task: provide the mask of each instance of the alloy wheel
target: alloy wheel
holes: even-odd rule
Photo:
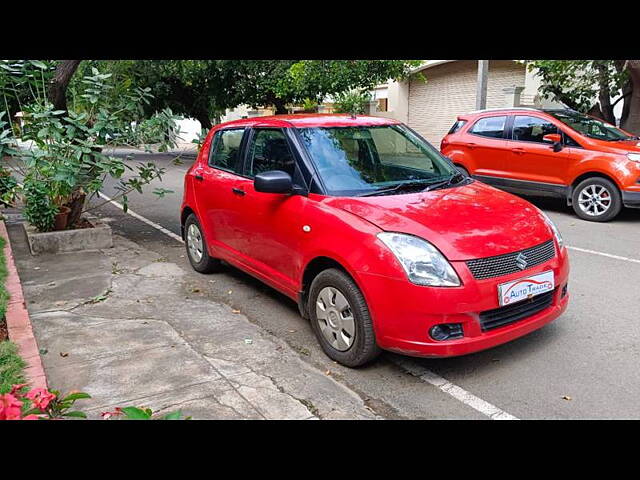
[[[601,185],[592,184],[586,186],[580,193],[578,199],[579,208],[587,215],[592,216],[598,216],[603,214],[608,211],[612,203],[611,193],[609,191],[606,187]]]

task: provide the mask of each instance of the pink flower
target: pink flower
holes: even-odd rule
[[[46,410],[52,400],[56,398],[55,394],[51,393],[46,389],[41,388],[37,389],[34,389],[28,392],[25,397],[31,400],[33,404],[33,406],[43,412]]]
[[[120,407],[116,407],[114,412],[103,412],[101,413],[101,417],[105,420],[107,420],[113,416],[123,415],[121,414],[124,412],[122,412]]]
[[[34,414],[30,414],[22,418],[22,420],[39,420],[42,418],[39,416]]]
[[[10,394],[6,394],[4,395],[0,395],[0,420],[19,420],[21,417],[21,412],[22,402],[17,399],[14,395]]]

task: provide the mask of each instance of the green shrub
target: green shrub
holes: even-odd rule
[[[24,215],[27,220],[41,232],[47,232],[53,229],[55,218],[59,207],[54,203],[49,194],[49,188],[44,181],[32,180],[28,180],[24,187],[25,201]]]
[[[350,92],[346,92],[336,95],[334,99],[334,112],[337,113],[359,114],[363,114],[367,111],[367,106],[371,99],[371,94],[368,92],[363,92],[354,91]]]

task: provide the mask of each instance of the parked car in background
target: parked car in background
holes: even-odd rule
[[[543,110],[524,108],[481,110],[459,117],[441,143],[441,152],[448,157],[463,171],[488,184],[516,193],[559,197],[565,199],[578,216],[586,220],[602,222],[610,220],[617,216],[622,207],[640,208],[640,139],[599,119],[570,110]]]
[[[322,348],[329,357],[351,368],[368,362],[385,349],[417,356],[456,356],[481,350],[518,338],[556,319],[567,307],[568,255],[558,231],[545,214],[527,201],[474,180],[460,173],[448,159],[406,126],[392,120],[374,117],[337,115],[294,115],[251,118],[218,125],[209,132],[196,160],[186,174],[181,222],[188,258],[195,270],[204,273],[218,271],[221,259],[245,271],[296,301],[303,317],[308,318]]]

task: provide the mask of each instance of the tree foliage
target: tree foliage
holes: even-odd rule
[[[597,116],[615,125],[614,107],[619,102],[623,102],[621,121],[622,128],[638,133],[639,126],[630,121],[632,111],[640,111],[640,105],[634,98],[633,91],[640,92],[640,86],[631,74],[634,60],[535,60],[529,62],[529,69],[536,70],[542,81],[541,93],[566,105],[576,110]]]
[[[159,144],[161,151],[175,146],[177,140],[175,123],[178,118],[168,109],[148,117],[144,116],[144,107],[152,97],[148,87],[144,88],[128,84],[125,89],[114,86],[111,73],[103,73],[94,67],[69,83],[78,66],[77,61],[62,61],[53,67],[44,62],[28,61],[0,61],[0,84],[8,87],[0,92],[6,111],[0,112],[0,156],[15,157],[10,168],[19,172],[23,178],[26,218],[41,231],[52,230],[56,213],[69,209],[69,225],[73,226],[80,216],[87,196],[98,193],[107,177],[113,178],[126,206],[128,192],[138,191],[155,179],[160,179],[164,171],[151,162],[132,168],[119,157],[103,154],[103,148],[119,145],[139,146],[150,143]],[[13,101],[23,114],[22,126],[12,122],[9,106]],[[67,85],[73,90],[72,101],[67,103]],[[27,142],[28,148],[17,148],[19,141]],[[14,192],[3,192],[3,199]],[[60,85],[64,91],[63,100],[60,96]],[[161,189],[158,194],[162,197],[167,191]],[[131,176],[124,177],[128,169]]]
[[[247,104],[253,107],[262,106],[274,106],[277,113],[286,113],[288,105],[302,103],[307,99],[320,100],[327,95],[333,95],[354,89],[367,89],[390,79],[402,78],[408,74],[411,68],[418,65],[420,61],[392,60],[205,60],[153,61],[152,60],[108,62],[107,69],[123,81],[128,78],[137,85],[144,85],[150,88],[155,97],[148,106],[149,112],[169,108],[176,113],[198,119],[204,128],[209,128],[212,122],[227,109]]]

